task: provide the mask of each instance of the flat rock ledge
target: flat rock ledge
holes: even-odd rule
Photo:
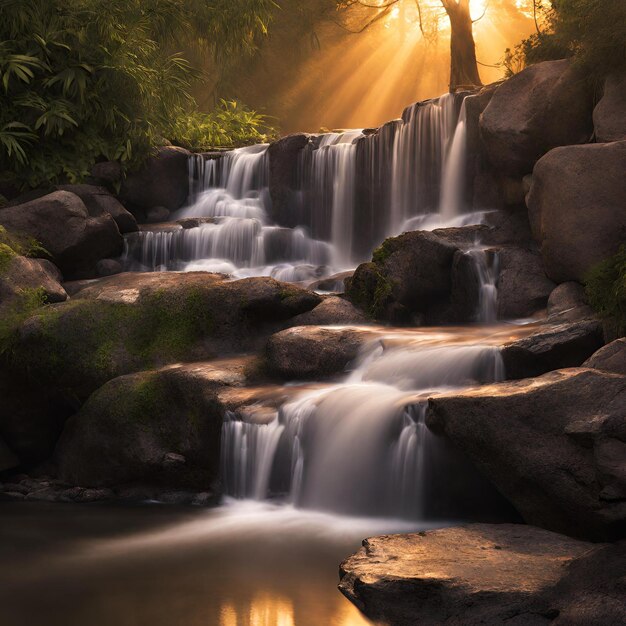
[[[618,624],[626,621],[626,542],[615,544],[591,544],[531,526],[507,524],[499,525],[475,524],[412,534],[379,536],[365,540],[361,549],[341,564],[339,590],[370,619],[389,626],[503,624],[527,625]]]

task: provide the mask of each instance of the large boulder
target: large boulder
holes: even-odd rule
[[[621,374],[626,376],[626,338],[620,338],[602,347],[583,363],[583,367],[592,368]]]
[[[589,369],[557,370],[536,379],[490,385],[447,396],[430,399],[426,422],[431,430],[445,437],[468,456],[482,474],[491,481],[514,506],[528,523],[574,536],[597,540],[623,537],[626,530],[626,473],[623,461],[626,454],[626,376]]]
[[[290,320],[290,324],[297,326],[313,325],[317,326],[328,325],[364,324],[368,321],[365,315],[350,302],[344,298],[336,296],[331,296],[326,298],[312,310],[306,313],[301,314]]]
[[[398,323],[410,323],[421,317],[428,321],[438,320],[442,310],[448,308],[451,286],[451,270],[457,246],[432,233],[424,231],[413,231],[386,240],[374,253],[372,262],[359,265],[352,278],[346,279],[346,297],[372,317]]]
[[[593,93],[585,79],[569,60],[558,60],[545,62],[530,66],[506,81],[497,89],[481,116],[480,131],[487,154],[494,168],[507,175],[520,177],[531,172],[534,164],[543,154],[556,147],[587,142],[592,134],[592,111]]]
[[[580,283],[569,281],[557,286],[550,294],[547,305],[547,311],[549,319],[556,319],[570,321],[593,317],[594,313],[587,301],[584,287]]]
[[[311,326],[303,326],[288,329],[275,334],[268,340],[266,348],[266,361],[269,372],[286,380],[299,379],[315,379],[332,375],[344,371],[349,362],[356,358],[360,348],[367,339],[367,334],[349,328],[327,328]]]
[[[62,277],[58,269],[51,262],[44,259],[32,259],[12,253],[8,246],[0,250],[0,310],[12,302],[16,302],[34,292],[38,292],[44,300],[51,303],[67,301],[68,296],[61,284]]]
[[[626,72],[621,74],[614,74],[607,77],[604,86],[604,93],[593,112],[593,118],[596,141],[600,143],[626,140]]]
[[[183,148],[171,146],[166,146],[158,149],[155,155],[151,156],[139,170],[128,174],[123,182],[120,192],[120,197],[124,205],[134,210],[146,211],[159,205],[171,211],[175,211],[184,205],[189,193],[189,160],[191,153]]]
[[[85,184],[73,184],[71,185],[61,185],[57,186],[58,190],[71,192],[80,197],[92,217],[98,217],[105,213],[110,214],[118,226],[120,233],[134,232],[138,230],[138,226],[135,217],[128,211],[124,207],[105,187]]]
[[[623,576],[626,545],[590,544],[530,526],[475,524],[405,535],[390,535],[366,539],[361,549],[341,564],[339,589],[371,620],[395,626],[437,626],[441,624],[472,626],[483,624],[524,624],[528,626],[602,624],[619,624],[626,619]]]
[[[597,263],[612,255],[626,239],[626,186],[623,181],[626,168],[626,141],[612,143],[564,147],[553,150],[540,159],[534,169],[531,188],[527,198],[527,202],[533,235],[539,243],[547,275],[556,282],[574,281],[584,282],[587,271]]]
[[[91,216],[82,200],[74,194],[66,191],[58,191],[26,203],[0,209],[0,224],[10,231],[33,238],[43,246],[65,277],[78,277],[94,275],[96,264],[100,259],[120,255],[123,249],[123,239],[115,222],[109,213],[105,213],[96,217]]]
[[[195,273],[168,273],[120,274],[95,281],[74,292],[71,301],[43,308],[23,323],[12,346],[10,366],[13,372],[21,372],[38,381],[41,386],[63,391],[70,397],[83,400],[107,381],[121,375],[169,363],[212,358],[219,354],[256,348],[261,345],[266,336],[284,326],[287,320],[316,306],[322,299],[312,292],[268,278],[252,278],[229,282],[223,276],[199,272]]]
[[[219,465],[220,435],[223,413],[217,394],[221,382],[211,367],[194,364],[132,374],[111,380],[90,397],[77,415],[68,420],[56,450],[60,477],[68,483],[83,486],[103,486],[137,482],[146,482],[208,488],[217,477]]]
[[[507,344],[502,348],[501,352],[507,379],[519,379],[537,376],[550,371],[563,368],[579,366],[604,344],[601,324],[595,319],[586,319],[569,323],[562,323],[546,328],[541,328],[531,335]]]
[[[499,271],[497,280],[498,298],[498,319],[528,317],[545,308],[549,297],[556,285],[546,276],[540,255],[527,249],[510,247],[497,250],[498,267]]]

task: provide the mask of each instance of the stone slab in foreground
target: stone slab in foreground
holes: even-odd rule
[[[476,524],[413,534],[381,536],[364,540],[362,549],[341,563],[339,590],[371,619],[390,626],[502,624],[531,625],[613,624],[624,623],[626,616],[625,585],[626,544],[593,544],[576,540],[531,526]]]

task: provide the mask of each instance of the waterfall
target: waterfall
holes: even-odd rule
[[[466,140],[467,136],[466,121],[466,108],[465,101],[463,101],[451,144],[445,160],[442,179],[440,196],[439,213],[444,220],[454,218],[463,212],[463,201],[466,165]]]
[[[353,371],[340,383],[301,393],[280,407],[277,418],[268,423],[241,422],[230,416],[224,423],[222,445],[225,451],[223,470],[225,489],[231,496],[262,499],[273,493],[283,492],[283,498],[299,507],[343,513],[421,518],[428,515],[426,496],[429,478],[438,472],[431,450],[437,447],[424,422],[427,395],[475,384],[497,381],[503,379],[503,367],[498,347],[458,345],[435,346],[407,345],[386,346],[376,339],[364,349]]]
[[[488,324],[497,322],[498,300],[497,284],[499,272],[499,261],[497,252],[484,250],[485,249],[475,248],[466,252],[472,259],[477,278],[479,292],[478,295],[478,307],[476,315],[476,320],[481,323]]]

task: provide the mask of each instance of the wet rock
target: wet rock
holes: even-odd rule
[[[103,258],[116,256],[122,253],[123,241],[118,228],[111,215],[105,213],[98,217],[91,217],[80,197],[66,191],[58,191],[26,203],[0,209],[0,224],[10,231],[28,236],[39,242],[51,256],[52,259],[66,277],[78,277],[94,275],[96,262]]]
[[[167,222],[170,216],[170,211],[166,207],[160,206],[152,207],[146,211],[146,222],[151,224],[154,223],[160,223]]]
[[[124,374],[170,363],[215,358],[218,354],[252,349],[262,344],[267,336],[284,326],[288,320],[315,307],[322,300],[319,296],[306,290],[268,278],[252,278],[229,282],[221,276],[200,272],[196,273],[169,273],[121,274],[89,283],[75,293],[71,301],[41,311],[23,324],[11,355],[11,373],[35,378],[40,388],[59,391],[80,402],[108,380]]]
[[[123,204],[134,210],[138,209],[145,211],[157,206],[162,206],[171,211],[179,209],[186,201],[189,189],[189,176],[188,161],[191,153],[181,147],[167,146],[159,148],[156,154],[148,159],[139,170],[129,173],[123,182],[120,195]]]
[[[25,293],[40,290],[47,303],[63,302],[68,299],[68,295],[60,283],[62,278],[58,269],[49,261],[42,259],[32,259],[21,256],[15,255],[8,257],[0,272],[0,308],[24,298]]]
[[[563,368],[579,366],[604,344],[601,325],[598,321],[589,319],[576,322],[559,324],[546,330],[542,329],[534,334],[506,345],[502,349],[501,353],[508,379],[518,379],[537,376],[549,371]]]
[[[316,291],[333,292],[344,292],[344,283],[345,279],[350,277],[355,273],[351,269],[350,271],[342,272],[315,281],[307,285],[308,288]]]
[[[367,322],[365,315],[350,302],[344,298],[338,297],[327,297],[311,311],[302,314],[295,317],[290,320],[290,324],[294,326],[301,326],[312,325],[316,326],[327,325],[362,324]]]
[[[124,207],[106,188],[99,186],[83,184],[74,184],[72,185],[58,185],[56,189],[73,193],[81,199],[92,217],[99,217],[106,213],[110,214],[118,226],[120,233],[126,233],[138,231],[138,226],[135,217],[128,211]]]
[[[569,281],[585,282],[586,273],[596,264],[614,254],[626,238],[626,187],[623,174],[626,169],[626,141],[612,143],[562,147],[551,151],[542,158],[535,167],[531,189],[527,197],[527,202],[533,235],[539,243],[547,276],[559,283]]]
[[[338,329],[303,326],[288,329],[275,334],[267,342],[266,351],[267,367],[271,373],[287,380],[298,379],[313,379],[326,377],[344,371],[349,362],[356,358],[360,348],[367,338],[367,334],[349,329]]]
[[[223,414],[223,409],[217,395],[219,384],[209,367],[206,373],[200,365],[184,365],[119,377],[110,381],[92,395],[77,414],[67,422],[55,453],[61,478],[70,484],[98,487],[140,482],[180,488],[206,485],[216,478],[219,466],[220,433]]]
[[[548,300],[547,309],[548,316],[551,318],[569,321],[573,321],[592,317],[594,315],[593,311],[587,302],[584,288],[581,284],[572,281],[559,284],[551,293]]]
[[[593,544],[576,540],[530,526],[473,524],[466,526],[405,535],[391,535],[367,539],[360,550],[341,564],[339,589],[370,619],[398,626],[453,624],[469,625],[511,623],[528,625],[609,624],[622,623],[626,615],[622,575],[626,551],[625,542],[615,545]]]
[[[497,282],[498,296],[498,319],[506,319],[528,317],[545,308],[549,297],[556,285],[545,275],[540,255],[527,249],[517,248],[504,248],[497,251],[499,270]]]
[[[97,263],[96,268],[97,273],[99,277],[105,277],[110,276],[121,273],[123,271],[123,267],[121,263],[114,259],[102,259]]]
[[[215,506],[219,501],[219,496],[211,492],[201,492],[196,494],[191,501],[191,505],[204,507],[211,506]]]
[[[186,218],[183,218],[176,221],[176,224],[180,225],[184,229],[188,229],[195,228],[204,224],[216,223],[216,218],[212,217],[190,217]]]
[[[192,503],[195,497],[194,493],[186,491],[167,491],[161,492],[158,496],[158,501],[164,503],[168,504],[181,505],[188,505]]]
[[[614,74],[607,77],[604,84],[604,93],[593,112],[593,118],[596,141],[602,143],[622,140],[626,140],[626,73]]]
[[[482,113],[480,124],[481,137],[488,156],[494,168],[507,175],[521,178],[531,172],[536,161],[554,147],[587,142],[592,135],[592,91],[584,78],[569,60],[546,61],[532,65],[501,84]]]
[[[583,363],[583,367],[592,368],[620,374],[626,375],[626,338],[621,338],[612,342],[601,348]]]
[[[574,536],[597,540],[622,537],[626,528],[626,476],[623,460],[626,449],[626,377],[590,369],[569,369],[556,371],[534,379],[490,385],[448,396],[430,399],[426,423],[436,433],[444,436],[456,447],[466,454],[476,467],[515,507],[527,523]]]

